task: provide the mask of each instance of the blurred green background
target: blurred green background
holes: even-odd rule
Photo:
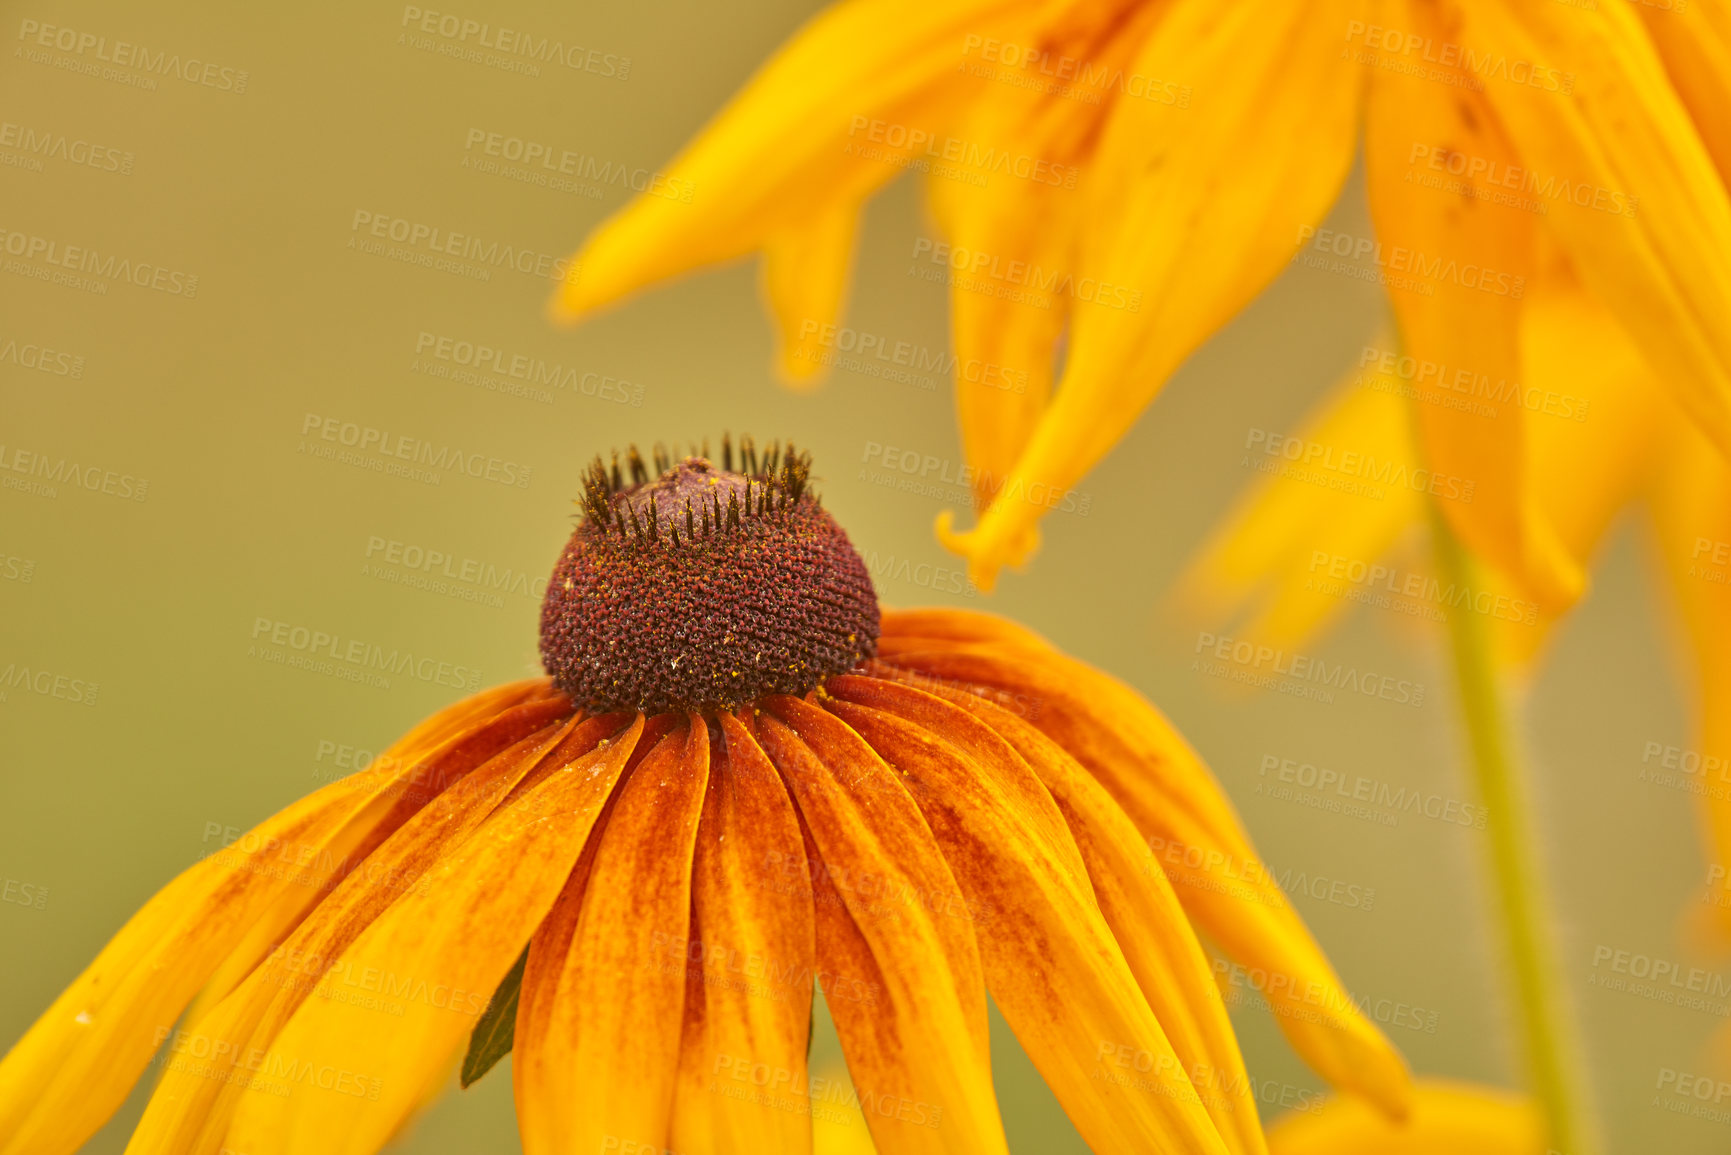
[[[456,12],[595,49],[593,71],[542,64],[534,75],[447,55],[393,6],[8,5],[1,82],[0,448],[93,468],[112,493],[8,472],[0,492],[0,663],[99,687],[88,702],[0,686],[0,1039],[9,1045],[152,891],[215,845],[212,828],[248,826],[337,773],[332,747],[375,751],[460,691],[406,677],[371,686],[263,660],[253,649],[258,622],[285,622],[479,669],[482,685],[534,672],[538,584],[569,531],[581,464],[607,446],[736,431],[791,437],[815,450],[825,498],[878,573],[885,602],[990,605],[1133,683],[1162,706],[1213,763],[1275,870],[1344,883],[1373,902],[1293,901],[1419,1071],[1503,1083],[1516,1079],[1475,830],[1407,815],[1392,827],[1317,811],[1265,794],[1264,759],[1290,758],[1469,801],[1438,635],[1360,612],[1314,649],[1426,684],[1424,707],[1239,694],[1192,668],[1198,632],[1160,609],[1180,565],[1254,475],[1240,464],[1247,429],[1288,430],[1379,330],[1384,304],[1374,284],[1297,267],[1185,367],[1128,440],[1081,485],[1089,512],[1049,517],[1042,554],[988,599],[972,595],[930,524],[962,499],[951,393],[944,379],[890,382],[844,367],[810,396],[774,385],[753,268],[728,268],[661,290],[567,333],[542,320],[552,282],[532,269],[562,256],[630,193],[615,180],[525,183],[484,163],[487,133],[573,151],[595,171],[642,183],[812,9],[809,4],[574,6],[512,3]],[[1589,1040],[1594,1100],[1615,1151],[1720,1152],[1731,1131],[1654,1105],[1660,1070],[1715,1071],[1706,1048],[1728,1009],[1688,1010],[1593,986],[1602,947],[1685,961],[1679,913],[1698,901],[1703,857],[1688,796],[1637,779],[1646,743],[1691,744],[1663,601],[1625,526],[1531,694],[1525,726],[1559,906],[1565,973]],[[911,275],[913,245],[933,230],[905,179],[870,205],[845,323],[859,332],[937,352],[947,347],[944,288]],[[327,419],[478,452],[529,472],[521,486],[443,469],[418,479],[320,455]],[[516,1151],[508,1076],[443,1099],[400,1144],[415,1153]],[[485,279],[368,252],[364,222],[394,217],[525,251],[527,272],[494,266]],[[1015,1151],[1081,1151],[1062,1113],[998,1021],[999,1094]],[[1261,1011],[1237,1012],[1252,1073],[1273,1102],[1318,1087]],[[568,388],[535,392],[437,355],[466,341],[559,366]],[[51,258],[72,245],[165,272],[56,284]],[[430,589],[414,559],[437,554],[528,576],[498,593],[470,580]],[[99,63],[85,36],[199,60],[179,76]],[[939,460],[937,493],[882,485],[885,446]],[[138,1094],[87,1149],[118,1152],[143,1102]],[[1332,224],[1368,235],[1356,177]]]

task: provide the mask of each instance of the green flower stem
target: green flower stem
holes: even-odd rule
[[[1487,815],[1487,832],[1502,932],[1515,983],[1514,998],[1519,1016],[1531,1089],[1546,1116],[1550,1147],[1563,1155],[1599,1155],[1596,1134],[1585,1109],[1578,1037],[1568,1012],[1536,849],[1538,843],[1526,785],[1519,766],[1491,651],[1487,619],[1458,609],[1448,617],[1452,657],[1474,774]],[[1433,534],[1437,564],[1444,583],[1454,588],[1478,587],[1474,563],[1440,512],[1433,510]]]

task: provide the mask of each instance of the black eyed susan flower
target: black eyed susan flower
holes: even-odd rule
[[[806,1070],[814,988],[824,990],[873,1139],[881,1152],[1005,1152],[987,1049],[987,991],[1087,1141],[1099,1152],[1263,1153],[1254,1095],[1216,981],[1222,964],[1263,994],[1296,1046],[1324,1076],[1398,1117],[1409,1096],[1405,1065],[1352,1001],[1255,853],[1217,784],[1165,719],[1132,691],[999,617],[942,610],[879,610],[866,567],[808,487],[809,458],[789,448],[758,455],[747,441],[741,452],[591,467],[580,522],[549,583],[540,639],[547,676],[487,690],[426,720],[369,768],[302,799],[172,881],[126,925],[0,1063],[0,1154],[70,1153],[116,1109],[156,1055],[161,1076],[128,1150],[135,1153],[375,1152],[442,1088],[459,1061],[467,1084],[508,1051],[525,1151],[801,1152],[812,1149],[813,1076]],[[1213,938],[1234,961],[1212,965],[1197,934]]]

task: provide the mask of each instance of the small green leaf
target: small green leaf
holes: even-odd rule
[[[473,1031],[460,1074],[460,1084],[465,1089],[475,1083],[512,1050],[521,984],[529,952],[526,947],[523,953],[499,985]]]

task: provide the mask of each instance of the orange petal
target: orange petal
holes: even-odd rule
[[[381,1148],[417,1108],[437,1093],[487,1002],[558,895],[641,732],[642,717],[610,740],[580,726],[540,761],[541,781],[508,805],[500,806],[463,843],[441,856],[425,876],[427,885],[401,897],[348,948],[316,997],[305,1000],[262,1057],[255,1080],[241,1100],[223,1146],[260,1155],[312,1150],[340,1155],[363,1155]]]
[[[1033,769],[1056,804],[1084,861],[1100,910],[1184,1070],[1232,1152],[1256,1152],[1265,1150],[1253,1091],[1230,1019],[1206,954],[1162,869],[1148,869],[1147,846],[1125,813],[1075,760],[1026,720],[982,696],[953,686],[926,684],[921,689],[963,708],[1001,735]],[[1152,1057],[1130,1047],[1100,1057],[1105,1071],[1118,1080],[1136,1080]],[[903,679],[910,675],[881,664],[872,670]]]
[[[1031,769],[1001,737],[968,712],[919,690],[877,678],[845,676],[830,679],[828,708],[862,737],[907,783],[950,864],[973,917],[989,988],[994,1000],[1085,1140],[1096,1151],[1156,1149],[1224,1153],[1227,1149],[1100,914],[1084,863],[1057,808]],[[1149,1070],[1124,1076],[1110,1061],[1121,1052],[1146,1058]]]
[[[776,883],[811,887],[817,920],[817,949],[824,990],[877,1147],[898,1153],[1007,1151],[991,1080],[984,986],[971,924],[950,912],[959,897],[954,879],[914,802],[894,774],[842,722],[796,698],[771,698],[756,737],[789,785],[812,847],[802,862],[770,864]]]
[[[1522,381],[1519,342],[1522,302],[1534,274],[1534,215],[1506,201],[1506,191],[1489,180],[1521,168],[1521,159],[1504,134],[1489,100],[1472,87],[1478,79],[1459,65],[1441,63],[1421,71],[1371,69],[1366,114],[1367,189],[1383,259],[1393,271],[1385,283],[1400,327],[1404,354],[1443,368],[1440,377],[1489,381],[1493,386]],[[1585,578],[1530,495],[1525,436],[1526,410],[1520,403],[1468,408],[1420,399],[1412,404],[1428,483],[1425,487],[1462,541],[1546,606],[1556,610],[1571,604],[1584,589]],[[1416,35],[1443,45],[1460,41],[1459,20],[1419,3],[1403,7]],[[1439,190],[1424,183],[1430,172],[1412,157],[1421,147],[1429,157],[1461,158],[1463,174]]]
[[[532,940],[515,1045],[514,1078],[520,1133],[527,1154],[606,1150],[605,1142],[636,1142],[657,1151],[668,1143],[684,1012],[685,968],[671,952],[689,937],[693,852],[710,769],[708,730],[697,718],[665,738],[631,770],[605,823],[582,896],[582,908],[567,940],[554,933],[565,926],[552,921]]]
[[[716,753],[698,836],[693,877],[693,927],[688,941],[666,944],[664,957],[687,974],[685,1026],[670,1148],[685,1155],[762,1152],[804,1153],[812,1148],[812,1123],[809,1114],[789,1109],[791,1094],[807,1084],[806,1056],[811,1020],[815,950],[814,916],[809,893],[775,885],[769,864],[800,860],[804,846],[798,819],[776,770],[738,718],[722,715],[725,746]]]
[[[435,747],[461,748],[477,734],[508,733],[512,722],[499,720],[525,700],[545,695],[545,679],[493,688],[435,714],[390,748],[370,770],[327,786],[263,822],[234,843],[181,873],[137,913],[0,1062],[0,1153],[67,1153],[79,1147],[123,1101],[155,1050],[195,994],[257,926],[278,937],[378,836],[400,824],[406,813],[397,803],[404,777]]]
[[[1032,662],[1022,655],[997,655],[983,645],[896,655],[894,664],[961,685],[975,684],[995,690],[1097,778],[1143,834],[1151,851],[1150,864],[1166,871],[1192,920],[1258,981],[1288,1039],[1312,1067],[1336,1085],[1368,1096],[1393,1115],[1403,1111],[1410,1080],[1402,1057],[1360,1011],[1250,843],[1228,800],[1199,757],[1156,709],[1123,683],[1061,654],[1049,653]]]
[[[401,776],[402,795],[390,803],[398,809],[436,788],[435,797],[363,857],[352,855],[341,882],[236,989],[171,1042],[171,1057],[129,1145],[128,1152],[215,1155],[237,1101],[248,1085],[248,1074],[234,1067],[267,1051],[279,1031],[360,933],[399,897],[427,885],[423,875],[442,854],[469,834],[569,726],[570,702],[562,697],[509,710],[509,728],[478,731],[451,743]],[[497,749],[503,740],[516,737],[507,748]]]
[[[1531,1101],[1500,1089],[1441,1079],[1424,1079],[1414,1086],[1412,1114],[1403,1123],[1393,1123],[1354,1099],[1328,1100],[1318,1112],[1291,1112],[1275,1121],[1267,1133],[1271,1155],[1462,1155],[1545,1155],[1548,1149],[1542,1115]]]

